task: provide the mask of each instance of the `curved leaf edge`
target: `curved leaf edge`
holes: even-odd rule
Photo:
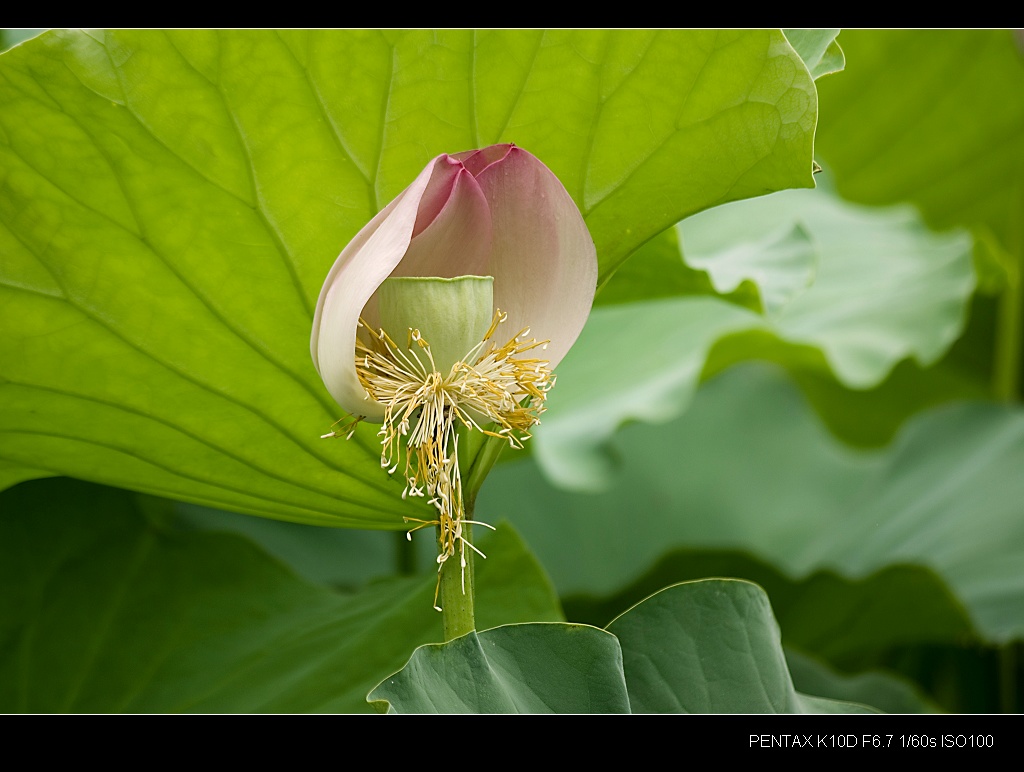
[[[481,640],[498,631],[514,629],[520,631],[541,627],[562,627],[567,631],[589,630],[610,635],[618,641],[618,637],[606,628],[643,606],[653,598],[692,587],[707,588],[714,585],[741,586],[761,595],[767,603],[767,594],[759,585],[743,579],[723,578],[709,578],[683,582],[668,586],[649,596],[618,616],[604,629],[581,623],[535,623],[504,625],[479,632],[474,631],[448,642],[437,644],[426,644],[416,648],[403,668],[382,681],[368,693],[366,700],[378,713],[398,713],[394,705],[386,696],[388,683],[405,672],[413,662],[422,659],[424,652],[439,652],[447,647],[462,645],[472,641],[478,649]],[[877,713],[882,712],[870,706],[798,693],[794,690],[794,705],[802,708],[800,712],[821,713]],[[781,636],[776,641],[781,657]],[[621,657],[617,666],[622,669]],[[788,684],[792,687],[791,677]]]

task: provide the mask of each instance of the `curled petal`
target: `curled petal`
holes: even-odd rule
[[[441,209],[424,220],[422,208],[413,237],[405,256],[392,275],[410,277],[433,277],[452,278],[464,275],[478,275],[486,273],[491,246],[491,217],[487,202],[478,184],[468,171],[461,169],[454,177],[453,184]]]
[[[443,154],[430,162],[413,183],[366,225],[341,252],[328,275],[317,303],[311,337],[311,352],[314,363],[332,397],[345,409],[355,415],[364,415],[372,421],[383,418],[383,407],[368,398],[356,375],[354,356],[358,319],[379,286],[395,269],[406,255],[414,238],[418,219],[422,211],[443,212],[450,200],[452,191],[458,188],[457,178],[466,175],[462,164]],[[421,220],[420,235],[430,234],[432,220]]]
[[[589,314],[596,289],[597,271],[596,248],[577,207],[557,177],[537,158],[514,145],[500,145],[477,151],[460,160],[474,173],[490,207],[493,233],[489,272],[494,278],[494,304],[508,314],[507,330],[516,331],[527,326],[531,328],[530,337],[551,340],[544,355],[553,369],[575,342]]]

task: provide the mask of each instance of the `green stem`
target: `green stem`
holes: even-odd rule
[[[475,593],[473,549],[464,546],[462,555],[457,553],[444,562],[441,568],[439,582],[439,604],[442,610],[445,641],[449,641],[475,629]],[[465,511],[464,520],[472,520],[477,494],[485,478],[506,443],[505,439],[489,437],[478,432],[469,432],[460,427],[459,442],[465,458],[469,458],[469,469],[464,470],[463,494]],[[467,522],[463,522],[463,538],[472,544],[472,526]],[[461,562],[463,554],[467,563],[464,572]]]
[[[444,637],[446,642],[475,630],[473,550],[465,546],[464,552],[466,564],[464,573],[461,563],[459,550],[443,563],[440,572],[439,604],[442,610]],[[463,538],[471,542],[471,527],[469,523],[463,523]],[[472,519],[472,509],[468,508],[465,515],[466,519]]]
[[[485,436],[482,445],[473,459],[472,465],[464,480],[463,488],[465,497],[467,511],[474,511],[476,498],[484,481],[508,442],[502,438]]]

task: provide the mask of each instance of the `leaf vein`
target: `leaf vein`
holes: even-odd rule
[[[333,465],[327,458],[305,446],[302,442],[283,427],[254,408],[225,393],[210,386],[159,358],[130,339],[111,324],[91,312],[68,296],[66,288],[58,275],[44,260],[40,259],[40,263],[46,268],[65,294],[64,298],[54,298],[51,294],[24,287],[14,288],[21,291],[65,302],[75,308],[87,318],[105,329],[132,349],[186,381],[245,410],[261,422],[271,427],[304,453],[331,470],[340,472],[355,479],[361,479],[342,468]],[[11,229],[12,235],[24,244],[19,235]]]
[[[331,497],[339,501],[366,506],[362,502],[322,490],[301,482],[289,479],[281,474],[268,470],[237,454],[183,427],[172,423],[160,417],[136,408],[130,407],[123,402],[116,402],[93,396],[53,387],[21,382],[5,378],[4,383],[22,388],[37,390],[94,403],[157,423],[198,443],[264,476],[315,494]],[[175,475],[185,477],[183,473],[173,470],[168,466],[139,455],[137,449],[129,449],[110,446],[111,448],[137,457]],[[196,481],[214,485],[239,493],[251,495],[250,491],[221,484],[218,479],[205,480],[201,478],[189,477]],[[260,498],[289,506],[297,506],[296,502],[260,494]],[[372,486],[379,490],[386,491],[383,486]],[[318,510],[336,514],[331,510]]]

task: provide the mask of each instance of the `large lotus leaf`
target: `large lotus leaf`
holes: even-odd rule
[[[183,529],[236,534],[245,538],[287,566],[300,577],[314,583],[350,591],[383,577],[394,575],[410,575],[436,569],[437,547],[435,529],[422,529],[415,533],[353,529],[335,529],[276,520],[175,502],[175,525]],[[474,539],[483,550],[487,561],[519,560],[519,553],[529,555],[529,549],[509,533],[507,519],[495,523],[502,538],[495,540],[485,527],[474,532]],[[487,520],[486,516],[479,511],[474,514],[475,519]],[[552,588],[548,587],[547,598],[556,597]],[[532,584],[523,587],[523,592],[532,592]],[[531,567],[523,566],[524,570],[533,571]]]
[[[775,317],[792,301],[814,282],[819,260],[819,250],[813,238],[801,224],[784,222],[766,231],[765,221],[749,220],[742,217],[742,213],[729,212],[729,238],[715,238],[716,230],[723,226],[723,220],[706,223],[698,218],[692,218],[695,238],[691,238],[691,226],[687,226],[685,261],[690,267],[704,271],[716,293],[726,296],[736,293],[743,283],[752,284],[759,302],[753,308],[769,317]],[[789,212],[794,215],[800,203],[789,201]]]
[[[986,225],[1008,245],[1020,216],[1024,158],[1024,63],[1019,42],[1009,30],[848,30],[841,37],[850,63],[841,77],[824,79],[820,85],[822,109],[815,151],[835,173],[840,192],[853,200],[878,205],[910,200],[920,207],[928,221],[940,227]]]
[[[664,713],[765,712],[862,713],[871,709],[800,694],[794,690],[781,646],[779,632],[764,592],[749,582],[710,580],[671,587],[644,601],[608,625],[608,632],[581,624],[511,625],[468,635],[445,644],[420,647],[404,668],[377,686],[368,697],[382,711],[405,713]]]
[[[599,629],[582,625],[560,624],[518,624],[468,634],[445,644],[428,645],[418,648],[404,668],[383,681],[366,697],[383,713],[629,713],[629,701],[622,669],[622,657],[616,637]]]
[[[957,401],[989,399],[992,393],[987,380],[987,367],[971,372],[957,364],[958,349],[969,342],[960,339],[938,363],[924,368],[913,360],[905,360],[899,363],[881,384],[869,390],[854,389],[844,386],[828,373],[805,367],[789,367],[789,372],[819,416],[834,435],[855,446],[880,447],[889,444],[909,417],[925,409]]]
[[[364,696],[375,683],[402,665],[415,645],[442,640],[441,617],[432,607],[436,574],[375,582],[354,593],[341,593],[304,581],[246,539],[233,535],[181,531],[168,516],[169,501],[142,499],[128,492],[67,480],[26,482],[0,495],[0,709],[5,712],[369,712]],[[491,559],[478,562],[477,620],[483,626],[538,620],[560,621],[561,613],[545,575],[514,533],[505,528],[479,542]]]
[[[962,231],[939,235],[929,232],[912,207],[871,208],[849,205],[822,190],[805,192],[794,191],[719,208],[694,216],[680,224],[687,261],[709,273],[714,283],[728,286],[747,276],[760,286],[766,313],[778,329],[777,336],[791,343],[819,348],[839,382],[858,389],[878,385],[897,362],[908,357],[926,365],[936,361],[963,329],[967,304],[975,286],[970,237]],[[805,227],[821,249],[813,281],[804,275],[807,270],[801,250],[779,248],[779,223],[794,222]],[[736,242],[755,241],[761,237],[766,258],[751,250],[736,250]]]
[[[291,568],[297,575],[311,582],[339,588],[353,588],[377,578],[394,573],[404,555],[412,550],[414,567],[420,542],[433,551],[433,556],[418,564],[422,568],[437,555],[437,549],[430,533],[422,532],[417,540],[407,541],[405,533],[373,530],[328,528],[257,517],[180,502],[176,502],[177,523],[182,527],[196,530],[231,533],[244,537]]]
[[[685,416],[663,426],[633,425],[618,433],[613,446],[622,468],[610,489],[599,495],[573,495],[550,486],[531,463],[512,464],[496,469],[481,495],[481,507],[501,510],[514,521],[550,572],[560,594],[608,595],[632,581],[666,552],[676,547],[744,550],[796,579],[825,568],[852,580],[900,563],[927,566],[943,579],[969,612],[972,624],[987,641],[1000,642],[1024,635],[1024,518],[1020,515],[1024,493],[1024,412],[988,404],[959,404],[922,413],[909,421],[891,448],[873,452],[853,451],[829,437],[792,384],[776,371],[750,366],[727,371],[706,384]]]
[[[598,306],[638,302],[667,297],[690,296],[717,296],[759,313],[774,313],[813,282],[819,258],[819,246],[797,219],[797,212],[793,211],[773,228],[766,229],[764,223],[755,221],[750,228],[741,218],[730,219],[727,238],[705,246],[703,251],[693,250],[687,242],[685,259],[680,251],[681,234],[678,228],[666,230],[639,249],[594,299]]]
[[[850,199],[867,203],[914,202],[934,227],[969,226],[982,244],[992,248],[978,252],[979,268],[996,274],[996,286],[985,280],[989,292],[1008,283],[1010,292],[999,301],[980,300],[962,345],[953,350],[953,364],[991,382],[994,392],[1005,399],[1019,399],[1024,367],[1021,357],[1021,270],[1024,265],[1024,243],[1020,226],[1024,197],[1024,67],[1020,35],[1004,30],[852,31],[842,37],[854,64],[841,78],[827,79],[821,90],[824,107],[815,150],[835,172],[840,192]]]
[[[794,186],[809,186],[817,92],[799,58],[779,31],[269,31],[143,31],[49,32],[6,53],[0,61],[0,371],[2,483],[45,474],[68,474],[217,507],[305,522],[399,529],[402,517],[428,511],[399,500],[400,485],[381,472],[373,427],[362,427],[351,443],[318,439],[340,415],[315,373],[307,351],[313,306],[327,270],[344,244],[436,154],[514,140],[548,163],[580,206],[597,244],[602,280],[640,244],[684,216],[722,202]]]
[[[781,644],[779,627],[774,618],[768,598],[762,589],[749,582],[719,579],[678,584],[651,596],[610,623],[607,627],[621,642],[623,664],[632,713],[870,713],[869,708],[801,694],[795,691]]]
[[[791,191],[721,207],[691,217],[679,226],[685,259],[706,272],[711,284],[723,292],[732,292],[744,281],[756,286],[765,314],[719,298],[682,296],[647,302],[622,303],[595,309],[575,347],[558,367],[559,382],[548,403],[551,409],[535,436],[537,455],[548,474],[561,485],[595,490],[609,483],[609,463],[601,448],[618,426],[630,420],[665,421],[685,410],[701,377],[743,359],[773,359],[792,369],[832,377],[847,388],[862,389],[878,385],[906,357],[924,365],[935,362],[959,335],[974,286],[969,237],[961,232],[939,235],[929,232],[910,208],[876,209],[847,204],[825,191]]]

